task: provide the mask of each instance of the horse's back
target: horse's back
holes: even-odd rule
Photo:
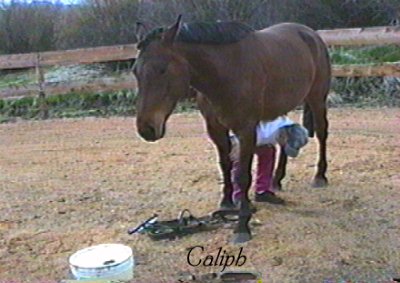
[[[296,23],[280,23],[256,32],[257,36],[262,40],[266,40],[267,43],[270,47],[271,41],[276,43],[274,44],[279,44],[296,45],[300,48],[305,47],[309,50],[311,55],[317,60],[321,60],[321,63],[329,63],[329,58],[326,57],[327,53],[327,49],[326,46],[316,31],[304,25]],[[284,52],[286,51],[285,47],[278,50]]]
[[[316,32],[310,28],[301,24],[291,23],[283,23],[255,32],[255,37],[261,51],[257,55],[260,61],[265,65],[266,73],[266,90],[264,96],[264,105],[263,115],[281,115],[284,113],[276,113],[277,109],[285,111],[289,111],[301,103],[313,88],[329,84],[330,78],[330,66],[328,53],[325,44]],[[266,118],[274,118],[272,117],[263,117]]]
[[[289,44],[293,41],[293,45],[300,40],[302,41],[303,45],[307,47],[314,63],[314,71],[313,90],[318,89],[326,95],[327,91],[329,90],[331,78],[331,67],[328,49],[322,39],[316,31],[304,25],[296,23],[283,23],[272,26],[261,31],[267,37],[274,34],[286,39]],[[315,93],[311,94],[315,96]]]

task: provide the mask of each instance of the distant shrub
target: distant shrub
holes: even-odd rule
[[[60,2],[20,0],[0,1],[0,53],[15,53],[107,45],[130,43],[136,43],[135,26],[137,21],[143,22],[150,28],[161,25],[171,24],[178,14],[182,14],[185,21],[201,21],[234,20],[243,22],[259,29],[281,22],[297,22],[305,24],[315,29],[354,27],[362,27],[394,24],[400,21],[400,5],[398,0],[366,0],[360,1],[336,0],[220,0],[82,0],[79,5],[64,5]]]
[[[60,14],[63,10],[65,6],[53,4],[49,2],[33,2],[33,4],[25,0],[20,1],[12,1],[8,4],[0,4],[0,53],[24,53],[36,51],[44,51],[57,49],[56,42],[56,27]]]

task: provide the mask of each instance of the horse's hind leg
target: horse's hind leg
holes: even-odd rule
[[[313,118],[314,128],[317,138],[319,142],[319,157],[316,174],[312,183],[313,187],[323,187],[328,184],[328,180],[326,176],[327,166],[327,149],[328,127],[327,112],[326,97],[329,89],[324,91],[320,91],[316,93],[312,93],[306,98],[306,102],[311,109]]]
[[[278,164],[274,174],[273,186],[274,190],[278,191],[282,190],[282,185],[281,183],[286,174],[287,156],[284,151],[282,147],[280,147],[280,154]]]

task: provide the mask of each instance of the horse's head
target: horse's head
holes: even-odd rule
[[[162,138],[165,133],[165,125],[168,118],[171,114],[180,98],[186,95],[189,90],[189,65],[187,61],[174,50],[173,46],[181,25],[181,17],[178,17],[177,22],[169,28],[155,30],[146,36],[138,45],[140,52],[134,66],[133,70],[138,82],[137,124],[138,133],[147,141],[155,141]]]

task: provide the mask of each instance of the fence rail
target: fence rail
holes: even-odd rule
[[[23,54],[4,55],[0,56],[0,70],[36,68],[43,71],[43,67],[56,65],[87,64],[106,62],[133,60],[137,55],[136,44],[127,45],[105,46],[101,47],[47,52]],[[86,83],[78,82],[70,82],[56,85],[47,83],[41,80],[36,84],[0,90],[0,98],[10,98],[36,95],[44,90],[47,95],[62,94],[71,92],[108,91],[115,91],[125,89],[132,89],[136,87],[136,83],[132,76],[125,76],[120,80],[114,80],[100,79]],[[371,28],[340,29],[332,30],[321,30],[317,31],[328,46],[350,46],[373,45],[396,44],[400,45],[400,27],[375,27]],[[339,77],[395,76],[400,77],[400,62],[390,63],[359,65],[335,65],[332,67],[333,75]]]
[[[385,27],[359,28],[344,29],[322,30],[317,31],[324,41],[328,46],[352,46],[375,45],[400,44],[400,26],[389,26]]]
[[[136,44],[132,44],[130,45],[125,45],[107,46],[91,48],[67,50],[63,51],[55,51],[35,53],[20,54],[4,55],[0,56],[0,69],[20,69],[35,68],[37,64],[37,57],[40,56],[40,67],[57,65],[86,64],[105,62],[120,61],[131,60],[135,58],[137,54]]]
[[[400,62],[395,62],[393,63],[366,64],[358,64],[340,65],[336,65],[332,66],[332,72],[333,76],[338,77],[386,77],[384,76],[400,77]]]
[[[78,93],[101,92],[110,91],[108,92],[129,89],[135,89],[137,85],[136,86],[136,81],[133,76],[124,75],[117,79],[113,78],[104,78],[93,80],[89,82],[75,81],[70,82],[54,83],[46,83],[42,86],[44,90],[47,95],[53,95],[71,93],[73,92]],[[38,93],[38,88],[37,84],[30,84],[22,86],[15,86],[4,89],[0,89],[0,98],[7,99],[12,99],[30,96],[36,96]]]

